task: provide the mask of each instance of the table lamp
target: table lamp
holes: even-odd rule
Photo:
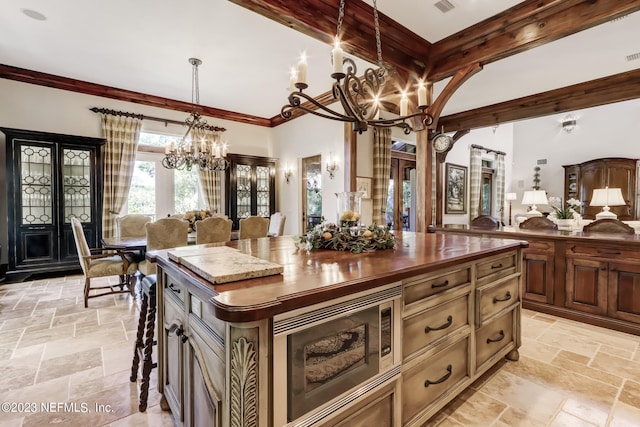
[[[603,210],[596,215],[596,219],[616,219],[617,215],[610,211],[610,206],[620,206],[627,205],[622,195],[620,188],[610,188],[606,187],[603,189],[594,189],[591,201],[590,202],[590,206],[603,206]]]
[[[509,216],[508,225],[511,226],[512,224],[512,201],[517,199],[517,194],[515,193],[505,193],[505,200],[509,202],[509,207],[508,218]]]
[[[531,205],[531,210],[525,213],[526,217],[542,216],[542,213],[537,210],[537,204],[543,205],[548,204],[545,190],[530,190],[528,191],[524,191],[522,202],[523,205]]]

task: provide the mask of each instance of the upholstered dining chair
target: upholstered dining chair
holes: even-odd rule
[[[188,244],[188,234],[189,222],[176,218],[163,218],[156,221],[145,224],[147,243],[146,249],[149,251],[185,246]],[[144,276],[156,273],[156,264],[150,262],[145,259],[138,263],[138,271]]]
[[[269,219],[267,218],[256,216],[251,216],[249,217],[240,219],[239,224],[239,239],[249,239],[254,238],[267,237],[269,226]]]
[[[71,218],[71,225],[80,263],[85,277],[84,296],[84,307],[88,308],[88,299],[101,296],[122,293],[132,293],[133,290],[132,281],[138,267],[132,256],[127,253],[121,253],[113,254],[113,250],[109,250],[101,248],[92,249],[88,246],[81,222],[76,218]],[[109,276],[119,276],[121,281],[117,285],[91,286],[91,280],[96,278]],[[98,290],[99,292],[91,293],[92,290]]]
[[[635,229],[627,224],[617,219],[599,219],[588,224],[583,227],[583,233],[590,233],[597,232],[604,233],[634,234],[635,234]]]
[[[121,217],[117,217],[116,220],[118,237],[124,238],[127,237],[145,237],[146,235],[145,224],[152,221],[149,216],[138,214],[129,214]]]
[[[213,243],[227,242],[231,240],[231,232],[233,221],[222,217],[210,217],[203,220],[196,221],[196,244]]]
[[[272,214],[270,218],[269,226],[268,231],[268,236],[282,236],[284,232],[284,228],[286,219],[286,216],[279,212],[275,212],[277,213]]]

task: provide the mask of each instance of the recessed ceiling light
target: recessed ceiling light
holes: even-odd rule
[[[47,19],[47,17],[39,12],[36,11],[31,9],[22,9],[22,12],[27,16],[35,20],[42,21],[48,20]]]

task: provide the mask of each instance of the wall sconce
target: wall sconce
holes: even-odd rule
[[[564,117],[561,124],[564,131],[568,133],[571,133],[574,129],[577,123],[575,117],[570,114],[568,114],[568,115]]]
[[[284,171],[284,175],[287,185],[290,181],[290,179],[292,175],[292,171],[288,164],[288,162],[285,166]]]
[[[326,169],[329,174],[330,179],[334,179],[334,174],[337,168],[337,164],[336,160],[332,157],[332,153],[330,153],[328,162],[327,163]]]

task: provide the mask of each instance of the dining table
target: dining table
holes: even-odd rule
[[[116,236],[112,237],[104,237],[101,239],[102,247],[107,249],[134,251],[146,251],[147,243],[146,237],[119,237]],[[196,244],[196,232],[188,233],[188,244],[191,245]],[[231,230],[231,240],[239,240],[239,230]]]

